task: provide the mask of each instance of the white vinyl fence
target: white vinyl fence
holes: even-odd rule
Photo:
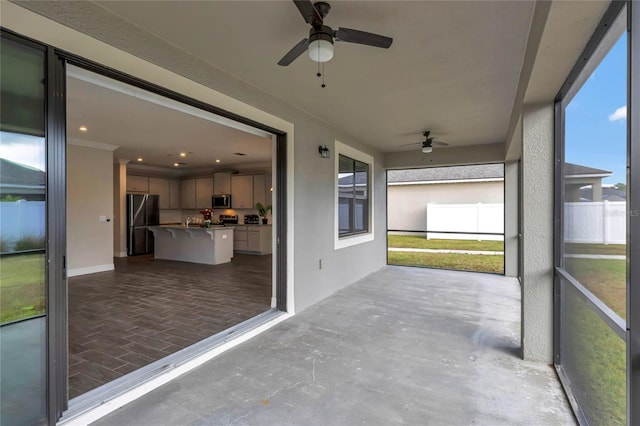
[[[503,235],[480,235],[476,233],[504,234],[504,204],[500,203],[448,204],[437,204],[427,203],[426,222],[428,231],[439,231],[448,233],[441,233],[427,232],[427,238],[446,239],[483,240],[494,240],[501,241],[505,239]]]
[[[621,244],[626,244],[626,212],[627,210],[625,201],[617,202],[601,201],[603,202],[573,202],[564,204],[564,236],[565,242],[576,243]]]
[[[11,246],[18,240],[29,237],[38,238],[45,238],[45,201],[18,201],[16,202],[0,202],[0,239]]]

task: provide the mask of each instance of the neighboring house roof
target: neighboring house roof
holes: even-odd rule
[[[565,163],[564,167],[565,177],[571,178],[574,177],[607,177],[612,175],[612,172],[610,171],[595,168],[569,163]]]
[[[613,187],[607,186],[602,186],[602,199],[609,201],[626,201],[626,190],[620,190]],[[586,201],[592,201],[592,186],[580,188],[580,194],[581,200]]]
[[[457,166],[426,168],[420,169],[389,170],[387,174],[388,183],[432,182],[434,181],[483,180],[492,179],[490,180],[504,179],[504,168],[503,164],[488,164],[486,165]]]
[[[366,173],[357,173],[356,176],[356,185],[358,185],[362,186],[366,184],[367,180],[366,181],[368,174]],[[353,175],[349,175],[338,179],[340,180],[339,181],[339,186],[349,185],[353,185]]]
[[[0,159],[0,183],[4,186],[12,185],[23,186],[45,186],[45,172],[41,170],[22,164],[1,158]]]

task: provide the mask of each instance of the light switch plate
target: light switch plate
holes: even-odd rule
[[[99,217],[99,221],[102,222],[107,222],[107,217],[103,215],[102,215],[100,216]]]

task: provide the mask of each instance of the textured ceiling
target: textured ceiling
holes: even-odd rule
[[[534,10],[534,1],[335,1],[325,23],[335,28],[342,26],[391,36],[395,41],[389,50],[338,42],[333,59],[325,65],[326,87],[321,89],[315,64],[303,55],[287,68],[276,64],[290,48],[308,34],[308,27],[292,2],[288,1],[189,1],[17,2],[22,6],[196,80],[203,80],[185,64],[199,61],[210,66],[210,75],[223,72],[273,97],[303,110],[361,141],[387,152],[412,149],[401,145],[420,141],[422,130],[430,129],[436,137],[454,147],[481,144],[504,143],[508,132]],[[584,44],[585,35],[592,31],[606,2],[554,2],[550,16],[555,32],[546,34],[541,48],[554,54],[545,60],[541,54],[531,82],[535,89],[531,99],[549,102]],[[232,96],[242,90],[240,84],[225,91]],[[569,50],[557,49],[554,45],[569,46]]]
[[[344,43],[336,43],[334,58],[325,65],[326,88],[321,88],[316,74],[318,66],[304,55],[287,68],[275,64],[291,47],[307,35],[309,28],[291,1],[233,2],[97,2],[103,8],[167,42],[286,102],[306,110],[363,141],[386,151],[395,151],[403,144],[420,141],[420,132],[428,128],[452,146],[501,142],[505,139],[534,3],[525,1],[511,2],[334,2],[325,23],[335,28],[342,26],[393,36],[394,42],[389,50]]]

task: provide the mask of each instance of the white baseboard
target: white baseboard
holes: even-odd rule
[[[69,269],[67,275],[71,277],[101,272],[114,270],[114,264],[112,263],[110,264],[106,264],[87,267],[81,268]]]
[[[277,299],[276,297],[272,297],[271,300],[271,306],[272,308],[276,308],[277,306]]]
[[[114,251],[114,257],[120,257],[118,258],[126,257],[128,256],[126,251],[122,251],[118,252],[119,251]]]

